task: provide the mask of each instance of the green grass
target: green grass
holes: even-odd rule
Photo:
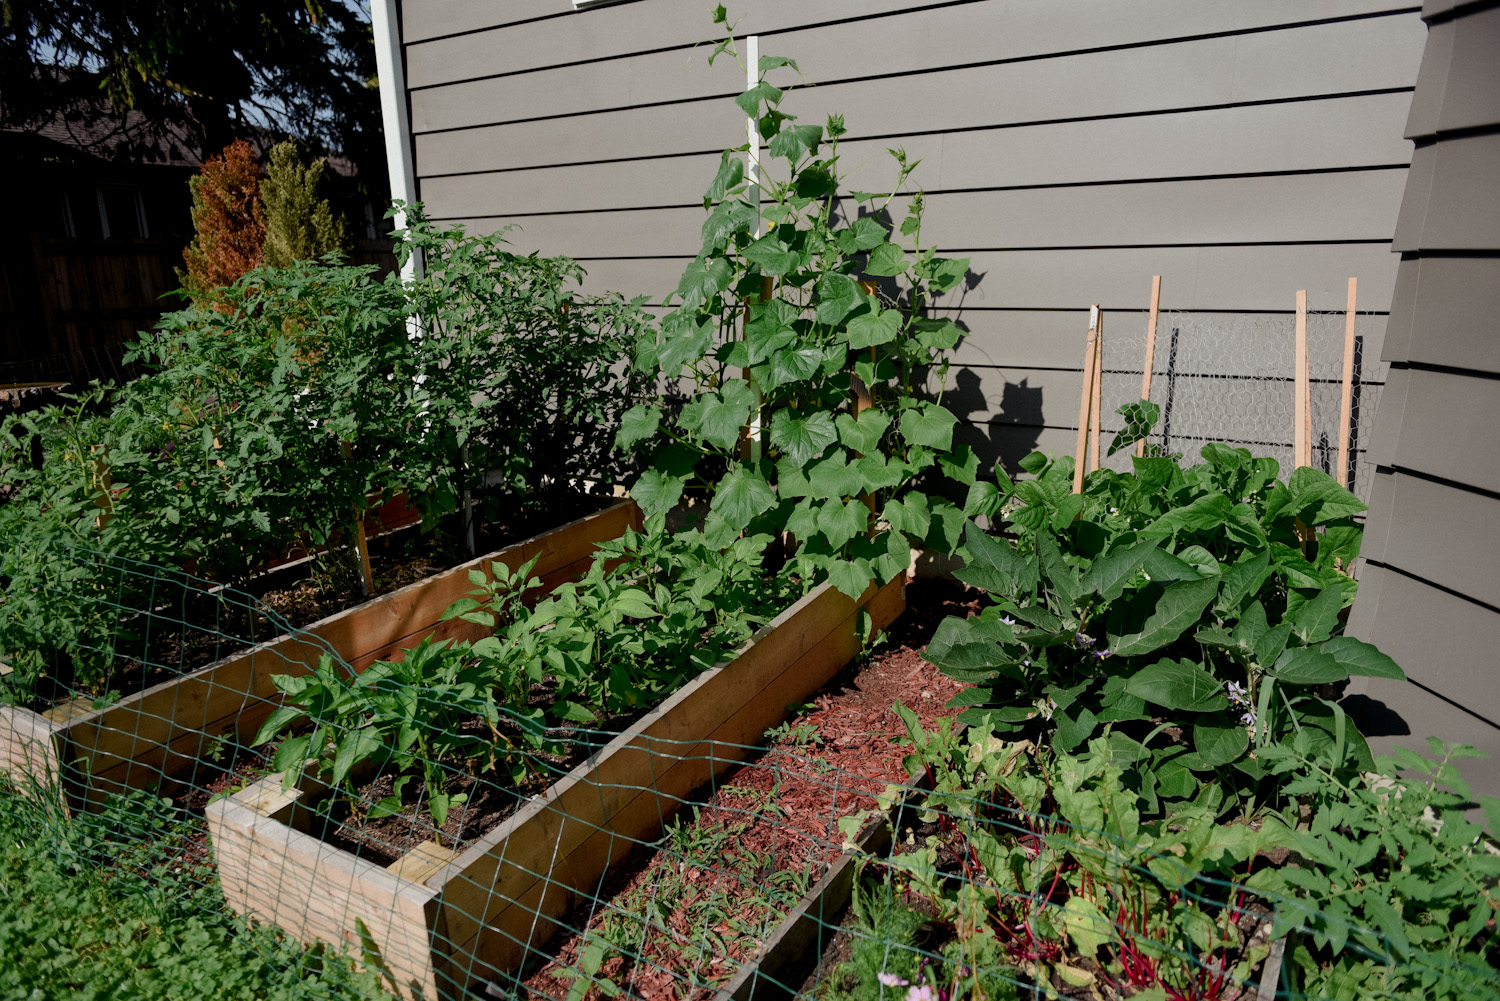
[[[166,801],[142,793],[115,799],[99,814],[68,818],[41,800],[0,784],[0,1001],[50,1001],[54,999],[150,999],[154,1001],[220,999],[386,998],[373,973],[354,971],[347,960],[304,948],[269,929],[248,927],[226,908],[210,867],[182,854],[202,820],[181,817]]]

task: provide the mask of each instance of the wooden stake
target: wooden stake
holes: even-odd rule
[[[373,580],[369,552],[363,519],[355,508],[354,530],[355,542],[361,566],[361,595],[368,598],[373,592]],[[341,442],[344,459],[352,458],[352,448],[346,440]]]
[[[1350,441],[1352,405],[1352,386],[1355,346],[1355,318],[1357,278],[1351,276],[1348,281],[1345,340],[1343,362],[1339,433],[1338,462],[1336,474],[1337,480],[1341,486],[1348,487],[1348,457]]]
[[[1090,445],[1090,471],[1097,471],[1100,466],[1100,447],[1103,339],[1102,308],[1097,323],[1097,329],[1094,342],[1095,348]]]
[[[1154,275],[1152,281],[1152,287],[1145,348],[1141,397],[1142,401],[1149,401],[1154,360],[1154,347],[1158,318],[1161,284],[1161,275]],[[1143,436],[1136,444],[1136,456],[1143,458],[1146,442]]]
[[[1082,375],[1082,386],[1075,457],[1073,493],[1081,493],[1084,476],[1085,451],[1090,420],[1091,404],[1093,397],[1093,383],[1095,376],[1096,345],[1100,308],[1097,303],[1091,305],[1088,331]]]
[[[1293,468],[1310,465],[1309,396],[1307,383],[1308,371],[1308,357],[1306,319],[1306,290],[1299,290],[1296,294],[1296,344],[1294,382],[1294,449]]]

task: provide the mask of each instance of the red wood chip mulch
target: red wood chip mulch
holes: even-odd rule
[[[644,850],[610,876],[596,902],[586,902],[565,919],[564,927],[576,929],[551,943],[552,958],[526,975],[523,982],[494,985],[522,996],[566,998],[589,943],[608,943],[597,977],[644,1001],[707,998],[756,956],[761,943],[843,849],[838,818],[875,807],[875,797],[890,784],[907,780],[901,761],[906,750],[892,739],[906,731],[892,705],[898,702],[912,709],[925,727],[957,713],[943,707],[962,687],[920,657],[937,624],[948,615],[971,615],[981,599],[950,583],[920,581],[908,587],[908,610],[866,661],[857,661],[814,697],[813,705],[766,741],[764,754],[724,775],[696,811],[686,806],[677,817],[678,831],[648,855]],[[590,999],[604,996],[598,986],[590,986]]]

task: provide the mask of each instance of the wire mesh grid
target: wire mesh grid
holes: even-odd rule
[[[1164,310],[1159,314],[1153,357],[1150,397],[1162,411],[1149,443],[1191,459],[1206,442],[1223,442],[1278,461],[1284,478],[1292,468],[1295,427],[1296,317],[1292,314],[1201,314]],[[1346,313],[1309,311],[1306,319],[1313,465],[1334,476],[1338,464],[1346,324]],[[1128,471],[1133,448],[1105,457],[1111,437],[1123,427],[1116,408],[1140,399],[1147,330],[1146,312],[1110,312],[1105,320],[1101,390],[1101,464],[1119,471]],[[1375,468],[1366,459],[1387,365],[1365,349],[1385,319],[1383,314],[1356,313],[1347,468],[1349,488],[1367,502]]]
[[[1016,758],[998,755],[958,791],[830,766],[813,735],[788,724],[772,747],[693,736],[678,698],[625,729],[551,728],[523,747],[527,715],[507,706],[488,725],[489,757],[382,758],[336,778],[302,764],[311,751],[278,756],[260,727],[281,701],[269,679],[320,670],[354,683],[356,673],[319,637],[289,629],[253,597],[162,568],[78,550],[56,555],[106,569],[116,585],[91,592],[92,610],[115,620],[99,649],[119,662],[107,689],[63,684],[0,708],[10,787],[3,791],[7,832],[94,893],[122,893],[170,929],[169,913],[218,930],[217,944],[279,985],[280,996],[752,998],[1124,997],[1143,990],[1181,998],[1246,998],[1261,989],[1275,944],[1289,935],[1334,937],[1397,980],[1438,976],[1483,990],[1496,987],[1492,968],[1393,947],[1383,931],[1256,887],[1259,857],[1237,868],[1182,861],[1184,839],[1165,823],[1152,840],[1022,807],[998,779]],[[402,706],[442,700],[484,721],[487,700],[419,685],[389,684],[384,692]],[[321,723],[312,740],[343,746],[361,740],[361,721]],[[919,776],[930,784],[949,766],[930,754]],[[436,780],[394,786],[423,765],[436,766]],[[431,796],[439,785],[454,797],[440,823]],[[742,708],[715,697],[710,711],[729,718]],[[308,720],[282,736],[308,733]]]

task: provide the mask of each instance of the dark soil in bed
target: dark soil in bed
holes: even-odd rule
[[[163,583],[161,592],[177,594],[173,602],[157,608],[148,618],[124,619],[115,637],[117,660],[114,676],[97,691],[76,692],[66,676],[52,683],[52,691],[41,691],[31,707],[43,712],[76,696],[97,697],[101,706],[194,670],[282,634],[288,628],[299,629],[472,559],[457,528],[457,518],[448,518],[431,533],[411,525],[370,541],[371,570],[375,588],[369,596],[360,595],[356,559],[349,550],[328,551],[305,561],[280,566],[247,583],[232,599],[222,602],[206,591],[185,594],[176,583]],[[613,497],[569,495],[548,505],[530,504],[515,508],[510,518],[481,525],[476,537],[476,553],[488,553],[585,516],[617,502]],[[254,613],[247,611],[243,591],[257,598]]]

